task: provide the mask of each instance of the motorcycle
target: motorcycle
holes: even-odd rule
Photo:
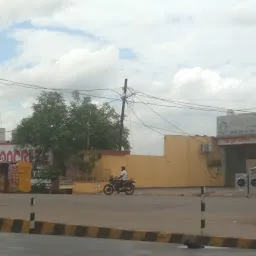
[[[118,183],[120,183],[120,179],[119,179],[116,177],[110,176],[109,181],[108,179],[108,184],[105,185],[103,189],[104,194],[109,195],[111,195],[115,192],[113,191],[118,191]],[[129,179],[129,180],[123,182],[123,186],[121,188],[120,186],[119,192],[123,192],[127,195],[133,195],[135,190],[135,186],[136,186],[135,182],[133,179]]]

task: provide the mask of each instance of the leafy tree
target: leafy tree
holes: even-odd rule
[[[62,173],[61,170],[56,168],[52,166],[45,166],[40,176],[40,179],[45,180],[51,180],[52,182],[56,180],[57,180],[57,179],[61,174]]]
[[[82,97],[78,92],[74,92],[71,102],[67,103],[64,98],[63,94],[56,92],[43,92],[37,99],[32,108],[33,112],[31,116],[23,119],[17,127],[16,131],[13,136],[13,143],[20,145],[22,147],[31,147],[40,149],[42,154],[51,150],[54,159],[53,166],[58,170],[62,170],[64,175],[68,161],[81,170],[87,172],[91,172],[96,162],[100,157],[96,150],[113,150],[118,149],[120,124],[119,121],[120,117],[113,108],[106,103],[100,107],[92,103],[90,97]],[[129,130],[125,127],[122,141],[124,149],[130,149],[130,145],[128,140]],[[83,158],[81,154],[82,150],[87,150],[89,157]]]

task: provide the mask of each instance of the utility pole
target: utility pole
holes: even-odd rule
[[[125,79],[124,87],[123,88],[122,105],[121,116],[120,125],[120,129],[119,146],[119,151],[123,150],[122,149],[122,141],[124,126],[124,117],[125,109],[127,89],[128,79]]]

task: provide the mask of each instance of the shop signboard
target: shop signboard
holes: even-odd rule
[[[230,115],[217,117],[217,137],[243,137],[246,135],[255,135],[256,137],[256,113],[245,113],[247,114]]]
[[[33,162],[33,158],[32,156],[36,154],[36,149],[21,149],[16,145],[8,143],[0,143],[0,163],[3,162],[14,162],[31,163]],[[31,176],[31,181],[32,185],[40,184],[44,183],[48,187],[51,182],[48,180],[43,180],[38,177],[42,176],[40,174],[42,170],[43,169],[38,166],[33,166]],[[51,160],[51,156],[52,155],[48,154],[46,156],[48,161],[50,162]]]
[[[247,137],[245,138],[220,138],[218,141],[218,145],[221,146],[234,145],[251,144],[256,144],[256,137]]]
[[[38,150],[34,149],[21,149],[16,146],[17,145],[6,143],[0,143],[0,162],[19,162],[17,161],[24,162],[32,162],[32,157],[36,152]],[[49,154],[45,154],[48,159],[50,162],[50,156]]]

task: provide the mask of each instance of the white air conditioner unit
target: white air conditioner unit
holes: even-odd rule
[[[248,196],[249,192],[248,187],[248,174],[246,173],[236,173],[235,176],[235,187],[237,191],[244,192],[242,193],[246,196]]]
[[[212,144],[210,143],[205,143],[201,144],[201,152],[203,153],[207,153],[212,152]]]

